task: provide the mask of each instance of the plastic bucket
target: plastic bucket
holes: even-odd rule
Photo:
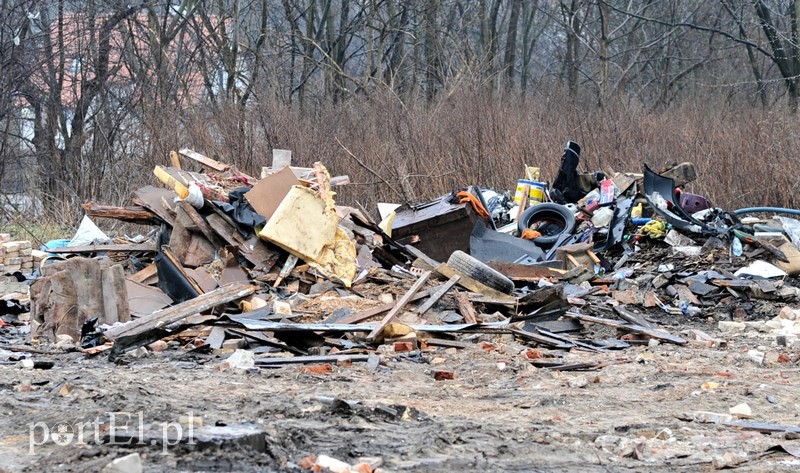
[[[521,179],[517,181],[516,190],[514,196],[514,204],[519,205],[522,201],[525,186],[529,185],[528,205],[535,205],[541,203],[544,197],[544,192],[546,185],[545,183]]]

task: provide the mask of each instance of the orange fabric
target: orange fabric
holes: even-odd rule
[[[477,198],[477,197],[470,193],[465,191],[460,191],[455,196],[460,198],[460,203],[464,203],[469,202],[472,206],[476,213],[483,218],[489,218],[490,215]]]
[[[535,230],[529,229],[531,228],[527,228],[525,229],[524,229],[521,235],[521,239],[533,240],[543,235],[539,232]]]

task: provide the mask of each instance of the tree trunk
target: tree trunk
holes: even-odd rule
[[[507,34],[506,46],[504,60],[505,73],[507,80],[506,84],[509,89],[514,87],[517,40],[517,28],[522,4],[522,0],[512,0],[511,12]]]

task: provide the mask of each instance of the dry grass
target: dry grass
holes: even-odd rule
[[[644,162],[657,169],[666,164],[687,161],[696,163],[700,177],[688,190],[707,196],[717,205],[730,210],[753,205],[800,207],[798,194],[800,143],[795,125],[797,119],[778,111],[766,112],[709,98],[655,113],[640,105],[617,103],[602,109],[572,103],[556,90],[541,91],[524,99],[517,97],[496,98],[478,90],[464,89],[433,105],[404,104],[390,94],[348,102],[339,106],[321,105],[312,113],[301,114],[292,106],[266,100],[252,110],[214,110],[204,114],[174,115],[160,110],[145,129],[146,158],[118,168],[124,179],[95,198],[100,202],[114,204],[140,186],[153,182],[152,166],[168,163],[168,150],[187,146],[256,174],[271,161],[271,148],[292,148],[296,166],[322,161],[333,174],[348,174],[353,184],[339,190],[338,202],[345,204],[361,203],[371,209],[377,201],[419,201],[447,193],[459,187],[474,184],[501,189],[512,189],[526,164],[540,166],[544,180],[554,180],[565,141],[572,139],[584,148],[581,168],[585,171],[641,171]]]

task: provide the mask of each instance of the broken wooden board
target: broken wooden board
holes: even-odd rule
[[[278,366],[290,364],[320,363],[359,362],[365,362],[369,360],[369,355],[351,354],[341,354],[339,355],[307,356],[281,357],[261,358],[256,358],[255,363],[259,366]]]
[[[225,339],[225,327],[217,326],[213,327],[211,331],[207,337],[205,343],[213,349],[220,349],[222,346]]]
[[[128,297],[128,302],[132,315],[139,317],[144,316],[168,306],[173,302],[171,298],[158,288],[145,285],[128,279],[125,281]]]
[[[563,267],[562,269],[569,270],[575,267],[581,266],[591,270],[595,265],[601,262],[592,251],[593,243],[578,243],[559,247],[556,251],[556,259],[562,261]]]
[[[196,269],[188,268],[184,269],[191,279],[195,281],[202,290],[202,292],[209,292],[217,288],[219,285],[217,281],[208,271],[205,267],[194,268]]]
[[[513,328],[511,333],[521,338],[535,342],[538,344],[558,349],[570,349],[575,347],[575,343],[565,343],[560,340],[542,335],[538,333],[534,333],[520,328]]]
[[[468,294],[461,292],[456,292],[456,300],[458,305],[459,311],[464,318],[466,323],[477,323],[477,317],[473,306],[469,299]]]
[[[512,304],[516,304],[518,300],[515,296],[506,294],[491,288],[483,284],[464,274],[457,271],[445,263],[442,263],[436,268],[436,272],[446,278],[450,278],[456,275],[460,275],[461,279],[457,284],[472,292],[478,293],[486,297],[495,301]]]
[[[187,148],[183,148],[178,151],[180,155],[190,159],[210,168],[220,172],[224,172],[230,168],[229,164],[225,164],[207,157],[193,150]]]
[[[396,304],[367,337],[368,341],[374,341],[380,337],[386,325],[393,320],[410,301],[413,297],[426,282],[432,273],[428,271],[419,277],[409,290]]]
[[[225,246],[225,242],[211,227],[206,220],[192,205],[185,201],[183,201],[178,203],[178,207],[189,217],[195,228],[205,236],[214,248],[218,249]]]
[[[429,300],[422,305],[417,308],[417,312],[420,316],[425,314],[435,304],[460,281],[461,277],[460,275],[454,275],[443,285],[435,292],[431,296]]]
[[[687,341],[679,337],[673,335],[661,329],[649,328],[625,322],[621,322],[613,320],[581,314],[567,312],[563,316],[585,322],[596,323],[609,326],[623,330],[644,335],[679,345],[685,345]]]
[[[395,306],[395,302],[390,302],[390,303],[379,305],[344,317],[337,321],[337,323],[344,324],[352,324],[361,322],[370,318],[381,314],[390,310]],[[418,293],[408,302],[413,302],[428,297],[429,293]]]
[[[158,225],[161,221],[153,212],[141,206],[114,207],[116,206],[99,205],[93,202],[88,202],[81,206],[84,210],[87,216],[94,218],[108,218],[133,223],[147,225]]]
[[[157,311],[120,326],[111,327],[103,333],[105,338],[114,342],[109,358],[113,361],[116,357],[129,350],[145,345],[162,338],[164,330],[170,325],[192,315],[200,313],[222,304],[241,299],[254,293],[260,287],[247,283],[236,283],[221,288],[168,308]]]
[[[208,216],[207,220],[212,229],[230,245],[237,248],[242,257],[254,265],[254,269],[267,272],[274,266],[280,256],[280,253],[269,248],[255,235],[248,239],[246,239],[237,231],[235,227],[218,214],[215,213]]]
[[[127,279],[134,282],[142,284],[148,284],[154,282],[157,278],[157,267],[154,262],[147,266],[141,270],[134,274],[128,277]]]
[[[301,184],[290,169],[287,167],[278,172],[263,178],[250,189],[244,196],[258,214],[269,220],[275,212],[292,187]]]
[[[190,216],[187,207],[193,210],[191,206],[184,202],[177,207],[176,218],[170,236],[169,245],[177,260],[187,267],[198,267],[209,263],[214,260],[216,252],[219,248],[214,246],[199,230]]]
[[[528,265],[504,262],[490,261],[486,264],[504,275],[513,281],[535,282],[543,278],[557,278],[565,274],[565,270],[539,265]]]
[[[51,253],[62,254],[87,253],[106,252],[124,252],[128,253],[137,252],[155,252],[156,250],[154,243],[144,243],[142,244],[117,244],[95,245],[91,245],[67,247],[63,247],[48,249],[47,251]]]
[[[176,195],[174,191],[168,189],[158,188],[149,185],[139,189],[134,192],[134,202],[146,208],[155,214],[163,221],[171,226],[174,225],[176,205],[174,201]]]
[[[633,313],[629,311],[623,306],[618,306],[613,309],[621,318],[630,323],[644,327],[649,329],[654,328],[651,324],[642,318]]]

